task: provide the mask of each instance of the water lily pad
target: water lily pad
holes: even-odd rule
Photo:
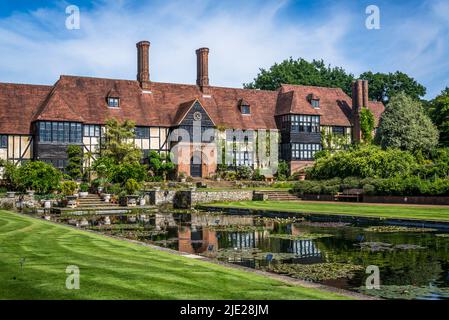
[[[367,250],[373,252],[383,251],[404,250],[409,250],[424,249],[427,247],[418,246],[420,245],[406,244],[402,244],[394,245],[389,243],[377,242],[361,242],[363,243],[358,243],[354,244],[354,246],[358,246],[363,250]]]
[[[308,233],[307,233],[302,233],[297,235],[285,234],[270,234],[269,237],[271,238],[275,238],[287,240],[312,240],[316,239],[329,237],[333,237],[333,235],[331,234]]]
[[[444,233],[446,234],[435,234],[436,237],[447,238],[449,238],[449,233]]]
[[[268,258],[266,257],[270,254],[271,260],[285,260],[294,258],[299,256],[293,253],[278,253],[264,252],[257,248],[246,248],[236,249],[228,248],[224,248],[214,252],[205,252],[203,255],[211,257],[214,257],[218,259],[227,259],[234,260],[245,259],[249,259],[264,260]]]
[[[350,223],[338,222],[317,222],[305,221],[301,223],[301,225],[308,226],[316,227],[333,228],[345,227],[350,225]]]
[[[436,229],[426,228],[406,227],[398,226],[370,226],[372,227],[365,228],[364,231],[371,232],[385,233],[406,232],[432,232],[436,231]]]
[[[344,278],[350,278],[354,277],[355,273],[359,271],[364,270],[363,266],[344,263],[319,263],[317,264],[277,264],[267,267],[266,270],[273,272],[290,276],[296,278],[313,281],[320,281]]]
[[[379,289],[368,289],[365,287],[360,287],[358,291],[367,295],[369,295],[387,299],[400,299],[411,300],[421,298],[423,299],[428,298],[433,298],[434,295],[438,295],[442,296],[449,297],[449,288],[424,287],[420,287],[411,285],[381,285]]]

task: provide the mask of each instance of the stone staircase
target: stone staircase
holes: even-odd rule
[[[95,208],[102,207],[100,208],[111,207],[117,207],[117,204],[114,204],[102,201],[100,197],[96,194],[89,194],[87,197],[78,199],[79,204],[78,204],[77,208]]]
[[[266,196],[266,200],[279,201],[296,201],[300,200],[298,197],[293,194],[292,194],[287,191],[275,190],[277,191],[268,190],[264,190],[266,191],[260,191],[257,193],[261,193]]]

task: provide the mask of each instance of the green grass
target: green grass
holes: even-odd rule
[[[214,203],[207,206],[211,206],[241,208],[295,212],[328,214],[339,215],[351,215],[365,217],[400,218],[418,219],[427,220],[449,221],[449,207],[415,206],[386,205],[335,203],[323,203],[295,201],[245,201],[239,202]]]
[[[177,255],[116,239],[4,211],[0,211],[0,299],[340,299],[344,297],[328,292],[287,284],[267,277]],[[80,290],[67,290],[65,284],[67,275],[65,271],[68,265],[77,265],[80,269]],[[19,262],[22,258],[26,259],[22,270]]]

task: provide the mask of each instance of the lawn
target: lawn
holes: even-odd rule
[[[0,211],[0,299],[339,299],[343,297],[336,294],[314,289],[291,285],[267,277],[161,251],[136,244],[28,217],[5,211]],[[80,290],[68,290],[65,286],[67,275],[65,271],[68,265],[77,265],[80,270]]]
[[[420,219],[444,221],[449,221],[449,207],[439,206],[388,205],[347,203],[324,203],[296,201],[245,201],[241,202],[214,203],[207,206],[212,206],[269,210],[309,213],[315,213],[339,215],[349,215],[367,217],[398,218]]]

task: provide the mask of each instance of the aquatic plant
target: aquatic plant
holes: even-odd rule
[[[320,263],[316,264],[275,264],[264,268],[268,271],[286,275],[304,280],[315,281],[315,282],[342,278],[352,278],[359,271],[363,270],[364,266],[345,263]]]
[[[285,260],[294,258],[299,256],[293,253],[278,253],[264,252],[257,248],[241,248],[237,249],[229,248],[222,248],[215,252],[203,253],[202,255],[214,257],[218,259],[247,259],[266,260],[268,255],[272,260]]]
[[[383,251],[404,250],[409,250],[424,249],[427,247],[418,246],[420,245],[406,244],[402,244],[394,245],[389,243],[377,242],[361,242],[363,243],[358,243],[354,244],[354,246],[358,246],[363,250],[367,250],[372,252]]]
[[[336,228],[350,226],[350,223],[338,222],[317,222],[305,221],[300,223],[302,224],[300,225],[316,227],[332,228]]]
[[[259,230],[263,230],[263,226],[243,225],[217,225],[213,226],[210,226],[210,228],[216,231],[227,232],[251,232]]]
[[[447,238],[449,238],[449,233],[444,233],[446,234],[435,234],[436,237]]]
[[[411,300],[421,298],[431,297],[435,295],[435,294],[449,298],[449,288],[443,288],[419,286],[407,285],[381,285],[379,289],[367,289],[365,286],[358,288],[358,291],[364,294],[374,296],[381,298],[390,299],[400,299]]]
[[[331,234],[308,233],[307,233],[302,233],[297,235],[287,234],[270,234],[269,237],[271,238],[275,238],[287,240],[312,240],[316,239],[329,237],[333,237],[333,235]]]
[[[364,231],[369,232],[387,233],[404,232],[432,232],[436,231],[436,229],[426,228],[410,227],[396,226],[370,226],[372,227],[365,228]]]

